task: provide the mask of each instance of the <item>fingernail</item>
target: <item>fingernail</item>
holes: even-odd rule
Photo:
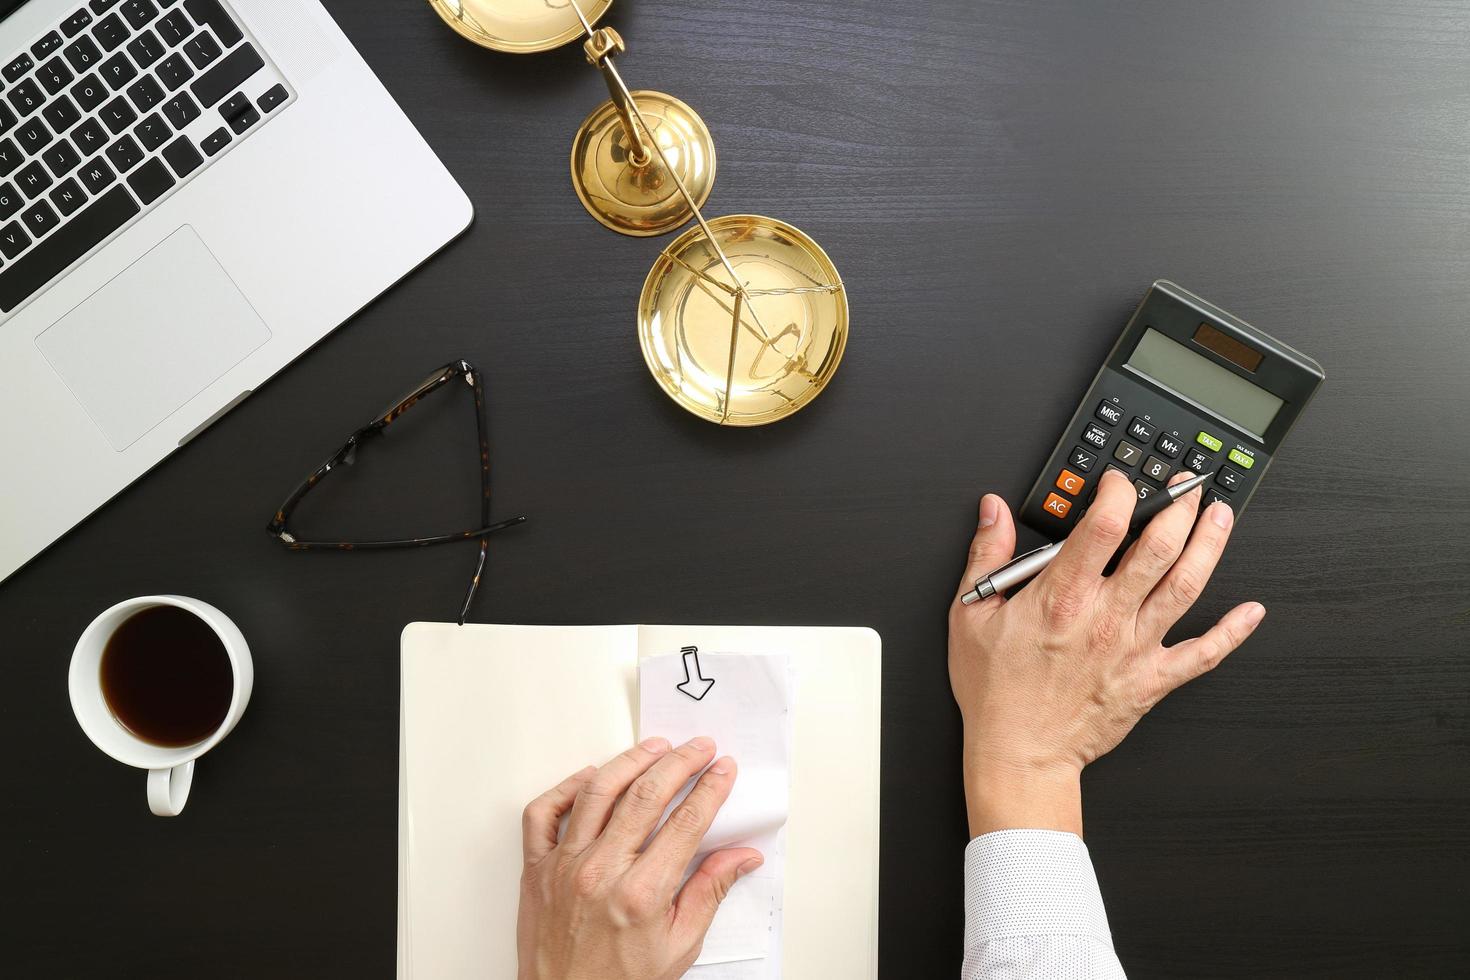
[[[1210,517],[1213,523],[1223,529],[1229,529],[1233,522],[1233,511],[1229,505],[1217,500],[1210,507]]]
[[[649,752],[655,754],[662,754],[670,750],[670,743],[665,739],[661,737],[653,737],[647,739],[640,743],[640,747]]]
[[[714,742],[710,738],[703,736],[699,736],[689,740],[686,745],[691,748],[702,751],[708,751],[714,749]]]
[[[1114,469],[1107,469],[1103,475],[1103,479],[1106,480],[1111,476],[1117,478],[1127,480],[1127,475],[1122,471]]]
[[[709,771],[717,775],[725,775],[735,770],[735,763],[733,758],[726,756],[717,760],[710,766]]]
[[[1252,628],[1258,625],[1263,619],[1266,613],[1265,607],[1259,603],[1255,603],[1245,614],[1246,623]]]
[[[737,870],[737,875],[741,877],[747,875],[762,866],[763,862],[763,858],[759,857],[749,859],[741,864]]]
[[[979,528],[987,528],[995,524],[998,518],[999,504],[999,498],[992,494],[987,494],[982,497],[980,508]]]

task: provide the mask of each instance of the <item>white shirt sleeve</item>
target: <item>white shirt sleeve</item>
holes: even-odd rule
[[[969,842],[965,855],[966,929],[962,980],[1127,980],[1115,953],[1100,892],[1085,844],[1075,834],[1038,830],[1004,830],[983,835]]]

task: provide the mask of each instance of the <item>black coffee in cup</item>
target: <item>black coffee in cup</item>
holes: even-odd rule
[[[104,700],[116,720],[136,737],[155,745],[172,748],[190,745],[208,738],[222,725],[229,711],[234,691],[234,678],[231,661],[222,640],[210,625],[189,611],[175,606],[162,605],[141,609],[122,622],[107,641],[100,662],[100,684]]]

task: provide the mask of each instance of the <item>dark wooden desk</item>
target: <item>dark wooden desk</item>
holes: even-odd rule
[[[529,59],[498,56],[461,42],[416,0],[331,0],[329,7],[472,197],[480,217],[467,235],[0,588],[3,661],[3,970],[12,977],[389,977],[394,959],[398,631],[408,620],[452,617],[473,563],[470,547],[401,554],[289,555],[261,529],[285,491],[390,397],[453,355],[483,364],[490,382],[496,512],[533,520],[497,539],[479,620],[562,623],[711,621],[874,625],[885,637],[882,961],[884,977],[953,977],[960,957],[962,820],[956,719],[946,678],[944,614],[984,488],[1018,500],[1147,283],[1168,276],[1319,358],[1330,378],[1258,494],[1190,630],[1246,597],[1269,606],[1264,628],[1224,668],[1162,704],[1086,778],[1088,836],[1123,961],[1135,978],[1463,976],[1470,965],[1470,557],[1470,63],[1470,6],[1440,3],[886,0],[619,1],[612,21],[630,41],[625,77],[686,99],[714,128],[721,166],[709,212],[755,211],[791,220],[825,245],[849,284],[854,334],[836,384],[804,413],[770,429],[725,432],[680,412],[650,382],[634,336],[635,297],[661,243],[616,237],[587,218],[567,182],[572,130],[606,93],[575,47]],[[188,811],[172,822],[147,815],[143,775],[102,757],[73,723],[64,682],[72,643],[89,618],[116,599],[165,590],[216,602],[241,624],[257,659],[256,696],[239,730],[201,763]],[[469,410],[449,402],[424,411],[301,517],[324,529],[464,526],[475,514]]]

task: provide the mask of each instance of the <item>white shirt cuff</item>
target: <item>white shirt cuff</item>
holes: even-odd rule
[[[966,950],[1004,938],[1026,936],[1072,936],[1089,938],[1112,949],[1111,936],[1100,892],[1085,844],[1077,835],[1056,831],[1018,829],[992,832],[971,840],[965,853]]]

